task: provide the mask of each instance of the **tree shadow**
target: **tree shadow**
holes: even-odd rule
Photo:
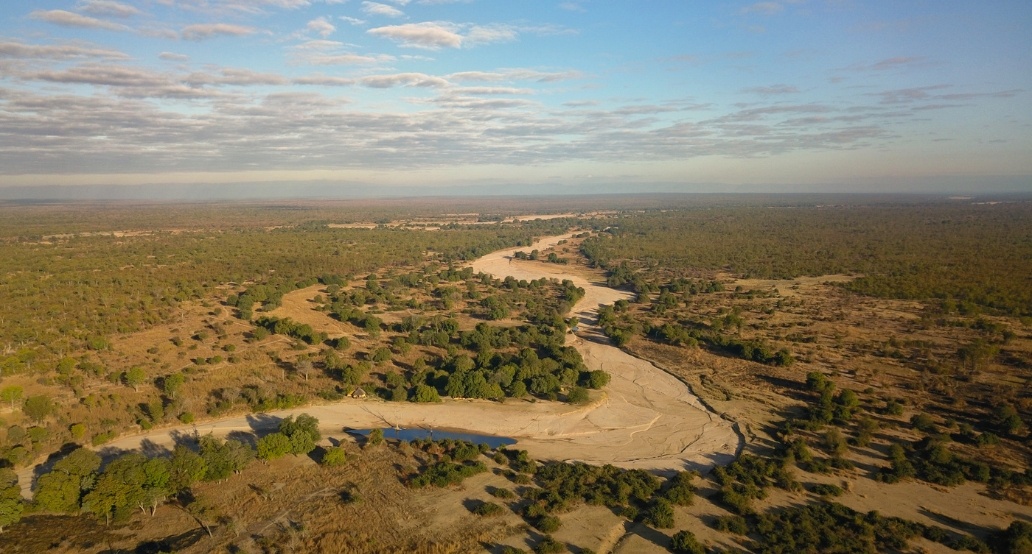
[[[192,431],[188,432],[177,430],[173,430],[168,434],[175,446],[183,446],[195,450],[197,449],[199,440],[199,434],[195,426]]]
[[[132,552],[135,554],[156,554],[168,552],[177,552],[183,550],[192,546],[204,538],[206,534],[202,529],[194,529],[180,534],[169,536],[159,540],[153,540],[139,543]]]
[[[267,414],[259,413],[257,414],[248,414],[245,419],[252,430],[257,436],[263,436],[278,430],[282,418]]]
[[[252,450],[257,448],[257,442],[258,438],[254,433],[245,431],[235,430],[228,433],[226,437],[229,440],[236,440],[249,446]]]
[[[139,451],[149,458],[167,457],[171,454],[170,450],[166,447],[155,442],[146,438],[141,441]]]

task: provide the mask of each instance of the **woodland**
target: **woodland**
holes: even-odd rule
[[[1032,201],[1026,198],[959,200],[915,196],[669,196],[191,204],[8,204],[0,206],[0,327],[0,550],[18,552],[59,545],[58,551],[194,551],[303,552],[343,545],[351,551],[720,552],[1032,551]],[[184,434],[173,448],[126,452],[104,446],[119,437],[161,426],[193,425],[231,415],[334,403],[361,392],[384,402],[439,403],[457,398],[584,405],[603,397],[611,375],[588,365],[566,341],[577,325],[568,311],[585,293],[566,279],[498,279],[471,271],[467,262],[493,251],[572,231],[572,238],[549,251],[518,252],[513,263],[554,264],[634,294],[597,310],[604,339],[680,378],[710,411],[735,424],[744,444],[733,463],[667,474],[530,458],[526,451],[453,441],[388,442],[375,432],[363,439],[326,437],[310,414],[282,420],[261,432],[220,438]],[[379,537],[354,528],[389,523],[414,512],[423,530],[401,525]],[[38,462],[27,497],[19,476]],[[250,499],[238,507],[223,501],[231,489]],[[457,510],[476,518],[468,527],[447,518]],[[613,539],[584,521],[610,521]],[[932,498],[956,498],[959,512],[935,504]],[[977,514],[961,506],[976,499],[990,507]],[[343,530],[331,517],[361,522]]]

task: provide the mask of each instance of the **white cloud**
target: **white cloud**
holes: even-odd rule
[[[369,1],[364,1],[362,4],[362,8],[363,12],[369,15],[377,15],[389,17],[400,17],[404,15],[404,13],[396,8],[388,5]]]
[[[440,77],[427,75],[422,73],[398,73],[400,74],[379,75],[364,77],[359,80],[362,85],[373,88],[388,88],[397,86],[414,87],[429,87],[436,88],[447,87],[450,83],[446,80]]]
[[[518,35],[517,31],[512,27],[504,25],[490,25],[486,26],[473,26],[467,33],[463,42],[466,46],[501,42],[506,42],[515,40]]]
[[[128,55],[119,51],[80,45],[31,45],[18,42],[0,42],[0,58],[47,59],[58,60],[86,58],[129,59]]]
[[[256,32],[255,28],[231,24],[218,23],[216,24],[196,24],[187,26],[182,29],[181,34],[182,38],[188,40],[201,40],[210,38],[221,35],[230,36],[245,36],[250,35]]]
[[[355,80],[350,78],[327,76],[319,74],[297,78],[292,81],[296,84],[301,85],[332,86],[350,86],[355,84]]]
[[[327,37],[336,31],[336,27],[324,17],[319,17],[307,23],[306,27],[309,31],[317,33],[324,38]]]
[[[79,2],[78,9],[83,12],[95,15],[104,16],[126,18],[141,14],[140,10],[132,6],[111,0],[85,0]]]
[[[168,52],[162,52],[158,55],[160,59],[168,61],[189,61],[189,56],[183,54]]]
[[[126,26],[63,10],[35,10],[28,15],[32,18],[60,26],[101,29],[115,31],[126,31],[130,30]]]
[[[339,19],[345,22],[355,26],[363,25],[367,22],[364,20],[348,16],[339,16]]]
[[[294,50],[305,51],[325,51],[338,49],[344,45],[342,42],[329,40],[309,40],[305,42],[292,47]]]
[[[343,53],[339,54],[324,54],[308,56],[303,59],[304,62],[313,65],[369,65],[391,61],[395,58],[386,55],[372,56],[349,53]]]
[[[370,34],[390,39],[398,42],[403,46],[436,50],[443,47],[460,48],[464,38],[453,30],[438,23],[425,22],[421,23],[397,25],[374,28],[366,32]]]

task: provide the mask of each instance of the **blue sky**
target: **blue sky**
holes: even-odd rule
[[[498,187],[551,185],[555,190],[686,191],[885,191],[1032,190],[1032,3],[1025,1],[927,1],[791,0],[756,2],[649,1],[355,0],[65,0],[0,3],[0,186],[268,183],[326,183],[368,190],[425,186]]]

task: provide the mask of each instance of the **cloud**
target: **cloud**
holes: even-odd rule
[[[184,82],[193,86],[212,85],[226,85],[245,86],[264,85],[268,86],[277,85],[284,85],[289,82],[282,76],[275,74],[255,72],[247,69],[229,68],[223,68],[217,73],[195,72],[185,78]]]
[[[504,69],[492,72],[476,71],[470,71],[454,73],[447,76],[449,80],[464,82],[496,82],[519,81],[533,81],[543,83],[583,78],[583,74],[578,71],[552,72],[545,72],[529,69]]]
[[[358,18],[347,16],[339,16],[339,19],[351,25],[356,26],[364,25],[367,21]]]
[[[372,56],[349,53],[343,53],[339,54],[324,54],[307,56],[303,58],[303,62],[313,65],[364,65],[381,63],[391,61],[395,58],[391,56],[385,55]]]
[[[784,10],[784,6],[778,2],[769,2],[758,2],[742,8],[739,13],[745,14],[758,13],[766,15],[772,15],[780,12]]]
[[[218,36],[245,36],[253,34],[257,31],[254,28],[231,24],[218,23],[216,24],[195,24],[184,27],[181,32],[182,38],[188,40],[202,40]]]
[[[175,53],[169,52],[163,52],[159,54],[159,58],[163,60],[170,61],[189,61],[189,56],[182,54]]]
[[[486,26],[473,26],[467,33],[463,41],[463,45],[468,46],[486,44],[498,42],[507,42],[515,40],[518,35],[517,31],[512,27],[505,25],[490,25]]]
[[[129,68],[121,66],[89,64],[75,67],[62,71],[43,71],[34,75],[37,79],[58,83],[68,83],[118,87],[137,87],[142,86],[151,87],[169,84],[169,78],[146,70]]]
[[[567,11],[584,13],[587,10],[578,2],[569,1],[565,2],[561,2],[558,6],[559,8]]]
[[[389,5],[368,1],[364,1],[362,4],[362,11],[369,15],[376,15],[390,17],[400,17],[404,15],[402,11]]]
[[[63,60],[85,58],[128,59],[128,55],[119,51],[81,45],[32,45],[15,42],[0,42],[0,58],[46,59],[55,60]]]
[[[86,0],[79,2],[78,7],[80,11],[94,15],[124,18],[140,15],[143,12],[132,6],[111,0]]]
[[[399,86],[410,87],[430,87],[435,88],[446,87],[450,84],[447,80],[440,77],[432,76],[421,73],[399,73],[397,74],[368,76],[360,79],[359,83],[365,86],[373,88],[390,88]]]
[[[325,38],[327,37],[336,31],[336,27],[324,17],[320,17],[308,22],[306,26],[307,30],[314,32]]]
[[[423,23],[407,24],[374,28],[366,32],[370,34],[386,38],[398,42],[403,46],[435,50],[443,47],[460,48],[464,38],[448,27],[435,23]]]
[[[320,75],[312,75],[294,79],[293,83],[300,85],[331,86],[351,86],[355,84],[355,80],[349,78]]]
[[[845,69],[855,71],[884,71],[905,68],[916,65],[925,63],[926,59],[922,57],[914,57],[900,56],[881,60],[871,64],[853,64]]]
[[[762,96],[782,95],[787,94],[795,94],[800,92],[798,88],[790,85],[779,84],[765,87],[754,87],[743,89],[742,92],[754,94]]]
[[[60,26],[71,27],[101,29],[115,31],[129,31],[128,27],[118,24],[63,10],[37,10],[30,13],[28,17]]]

